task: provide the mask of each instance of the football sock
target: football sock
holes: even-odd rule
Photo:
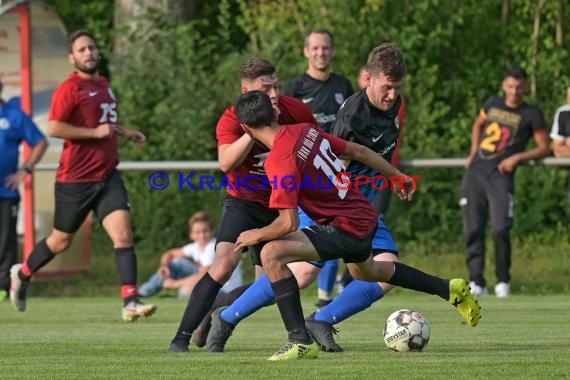
[[[345,271],[342,276],[340,281],[344,288],[346,288],[354,279],[351,274],[348,268],[346,268]]]
[[[223,310],[220,316],[226,322],[235,326],[243,319],[244,319],[266,305],[272,304],[275,300],[275,296],[270,282],[266,274],[263,274],[237,299],[227,308]]]
[[[358,280],[354,280],[329,304],[315,313],[315,320],[327,322],[332,325],[336,324],[361,311],[371,306],[376,301],[382,298],[384,294],[379,284],[375,282],[370,282]]]
[[[277,304],[283,321],[288,334],[289,341],[307,344],[311,342],[311,338],[309,336],[305,326],[302,308],[300,298],[300,293],[297,282],[294,276],[271,283],[271,286],[275,295],[275,299]]]
[[[398,262],[394,262],[394,273],[391,279],[387,282],[393,285],[426,293],[437,295],[446,300],[449,300],[449,281],[432,275],[427,274],[417,269]]]
[[[133,247],[125,247],[123,248],[115,248],[115,262],[121,285],[121,295],[126,306],[130,301],[137,300],[136,290],[137,276],[137,258]]]
[[[53,252],[49,248],[46,241],[48,239],[44,238],[44,239],[37,243],[30,255],[25,261],[22,266],[21,271],[23,277],[27,280],[29,280],[33,273],[37,272],[41,268],[51,261],[55,256]]]
[[[318,281],[319,299],[330,299],[330,293],[332,293],[336,280],[336,276],[338,271],[339,263],[339,259],[331,260],[325,262],[319,274]]]
[[[189,344],[192,332],[197,328],[210,309],[215,299],[215,298],[222,286],[211,277],[209,273],[206,273],[197,283],[188,302],[177,332],[174,341],[181,341]]]
[[[245,292],[253,283],[250,283],[236,288],[231,291],[227,293],[221,294],[218,295],[215,300],[212,307],[212,311],[220,307],[225,306],[229,306]]]

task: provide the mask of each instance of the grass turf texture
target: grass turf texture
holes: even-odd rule
[[[470,329],[463,323],[459,315],[450,305],[436,297],[397,290],[371,308],[338,325],[341,331],[337,341],[346,349],[342,354],[322,353],[314,360],[273,363],[265,360],[287,340],[276,306],[265,308],[240,324],[229,341],[224,354],[211,354],[192,345],[190,354],[174,354],[167,352],[169,342],[175,332],[186,303],[172,298],[150,298],[159,306],[156,315],[133,324],[124,324],[120,318],[120,299],[116,297],[70,298],[30,298],[26,313],[15,312],[6,300],[0,304],[0,374],[2,379],[75,379],[82,378],[119,379],[133,378],[142,379],[175,378],[202,379],[284,379],[288,378],[311,379],[368,379],[389,378],[393,379],[492,378],[565,378],[570,367],[570,331],[567,318],[570,302],[567,295],[532,296],[518,295],[500,301],[492,296],[482,298],[483,316],[479,326]],[[382,330],[385,319],[392,312],[403,307],[421,311],[428,319],[432,328],[430,342],[423,353],[397,353],[389,351],[383,343]],[[313,311],[314,291],[303,295],[303,304],[306,315]]]

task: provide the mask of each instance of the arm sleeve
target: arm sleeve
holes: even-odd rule
[[[52,101],[50,111],[49,120],[53,120],[57,121],[66,122],[70,117],[73,110],[78,103],[76,91],[72,87],[66,83],[63,83],[54,93],[52,97]]]
[[[544,130],[546,127],[546,123],[544,115],[542,111],[542,110],[537,107],[535,112],[533,114],[533,118],[532,116],[531,123],[532,129],[534,133]]]
[[[30,116],[29,116],[24,112],[22,112],[23,129],[24,133],[24,139],[29,146],[34,146],[41,141],[45,140],[45,136],[43,134],[32,120]]]
[[[218,147],[224,145],[231,144],[237,140],[245,133],[240,125],[236,115],[232,107],[229,107],[223,114],[220,118],[217,125],[216,130],[216,137],[218,141]]]

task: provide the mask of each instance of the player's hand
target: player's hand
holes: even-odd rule
[[[107,139],[112,137],[117,131],[117,126],[114,124],[104,123],[106,124],[101,124],[95,128],[95,132],[96,138],[101,139]]]
[[[6,177],[4,182],[6,187],[12,190],[17,191],[20,184],[22,184],[25,180],[27,173],[26,171],[18,169],[20,170],[18,170],[12,174]]]
[[[159,276],[163,279],[169,278],[170,276],[170,271],[168,265],[161,265],[159,268],[158,272]]]
[[[238,237],[236,241],[234,251],[238,251],[246,247],[257,244],[261,241],[258,228],[253,230],[243,231]]]
[[[146,137],[142,132],[135,130],[128,130],[127,128],[125,137],[131,141],[132,141],[141,147],[145,145],[146,141]]]
[[[401,183],[396,183],[392,185],[396,188],[394,190],[396,194],[401,200],[405,200],[410,201],[412,200],[417,187],[416,182],[413,177],[405,176],[405,180]]]
[[[464,165],[466,169],[470,166],[472,162],[475,157],[476,153],[472,154],[471,154],[466,157],[465,163]]]
[[[515,154],[502,160],[497,167],[499,171],[501,174],[512,173],[518,164],[520,162],[519,161]]]

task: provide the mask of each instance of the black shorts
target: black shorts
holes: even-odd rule
[[[275,220],[279,214],[277,210],[266,208],[252,202],[241,199],[229,195],[224,198],[222,214],[218,230],[216,243],[224,242],[235,243],[238,237],[243,232],[252,229],[265,227]],[[261,266],[260,252],[263,246],[266,242],[263,242],[251,247],[250,253],[253,264]]]
[[[306,227],[301,230],[307,236],[314,246],[322,261],[326,261],[340,258],[346,263],[358,263],[366,261],[371,255],[372,249],[372,242],[376,232],[376,228],[366,238],[358,238],[330,224],[324,225],[314,225]]]
[[[70,183],[56,182],[55,187],[55,205],[54,228],[61,231],[69,233],[75,233],[84,221],[90,211],[94,211],[100,222],[110,213],[117,210],[129,210],[128,196],[120,173],[116,169],[102,182]]]

